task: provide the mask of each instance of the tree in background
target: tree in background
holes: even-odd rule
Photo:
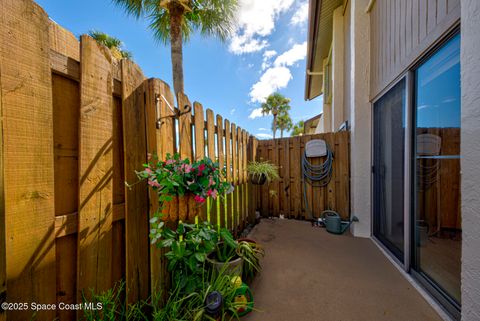
[[[204,36],[215,36],[224,41],[230,36],[233,30],[235,13],[237,8],[237,0],[113,0],[114,3],[124,8],[127,13],[137,18],[145,17],[149,23],[149,27],[153,32],[156,39],[166,44],[170,42],[173,81],[175,93],[184,92],[183,53],[183,42],[188,40],[193,31],[198,30]]]
[[[272,132],[273,130],[273,139],[275,139],[277,128],[277,116],[282,113],[290,111],[290,100],[277,92],[268,96],[265,102],[261,104],[262,114],[265,115],[269,115],[269,114],[273,115]]]
[[[91,37],[99,43],[109,48],[115,58],[120,59],[124,58],[128,59],[132,59],[132,53],[123,49],[122,50],[123,45],[122,41],[115,37],[109,35],[99,31],[93,30],[88,32],[90,37]]]
[[[287,132],[291,130],[293,126],[293,123],[288,111],[283,111],[278,115],[277,120],[277,126],[280,131],[281,135],[280,137],[283,138],[284,131],[288,131]]]
[[[291,136],[296,136],[303,135],[304,133],[304,122],[303,120],[298,122],[293,126],[293,129],[291,133]]]

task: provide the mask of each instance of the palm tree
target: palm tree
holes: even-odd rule
[[[273,114],[272,132],[273,130],[273,139],[275,139],[276,132],[277,128],[277,117],[279,113],[284,112],[288,112],[290,109],[289,102],[290,104],[290,99],[285,97],[277,92],[268,96],[265,102],[261,104],[262,114],[265,115]]]
[[[203,36],[215,36],[224,42],[231,34],[234,27],[234,18],[238,0],[113,0],[114,3],[124,8],[127,13],[137,18],[143,17],[147,19],[149,23],[149,27],[153,32],[156,39],[166,44],[170,40],[173,81],[175,93],[184,92],[183,63],[183,42],[188,40],[194,30],[199,30]]]
[[[118,59],[126,58],[127,59],[132,59],[132,55],[131,52],[122,49],[123,44],[122,41],[115,37],[109,35],[99,31],[93,30],[88,32],[90,37],[91,37],[99,43],[105,46],[111,50],[113,56]]]
[[[296,136],[303,135],[304,133],[304,122],[303,120],[298,122],[293,126],[293,129],[291,133],[292,136]]]
[[[284,131],[289,131],[292,129],[293,125],[292,120],[288,112],[287,111],[283,111],[278,115],[277,120],[277,126],[281,133],[281,138],[283,138],[283,135]]]

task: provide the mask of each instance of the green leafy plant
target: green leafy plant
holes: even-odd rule
[[[256,273],[261,272],[261,267],[260,260],[265,254],[264,249],[259,245],[255,242],[251,241],[243,240],[238,243],[237,254],[244,259],[243,271],[243,275],[244,279],[250,279],[254,277]]]
[[[202,274],[205,267],[204,265],[208,254],[215,250],[218,239],[218,235],[216,231],[210,223],[204,222],[197,224],[188,224],[180,221],[175,231],[165,225],[163,221],[158,222],[159,218],[155,217],[149,222],[156,224],[156,228],[151,230],[151,243],[156,243],[159,248],[168,248],[169,250],[165,255],[168,261],[168,269],[172,274],[173,285],[182,291],[190,292],[200,287],[202,283]]]
[[[122,281],[117,283],[114,287],[105,291],[97,293],[91,289],[88,299],[84,292],[82,292],[82,309],[83,315],[82,320],[89,321],[104,321],[127,320],[132,321],[149,320],[146,313],[145,314],[146,301],[140,301],[134,304],[127,305],[124,298],[125,296],[125,283]]]
[[[250,175],[254,177],[259,177],[263,175],[265,175],[268,182],[271,182],[279,179],[278,166],[275,165],[267,161],[259,162],[255,161],[251,161],[247,166],[247,170],[249,174]]]
[[[227,228],[221,228],[219,234],[219,238],[221,241],[217,244],[216,249],[216,259],[220,262],[228,262],[236,256],[236,250],[239,244],[234,240],[233,236]]]
[[[235,277],[231,276],[223,269],[214,273],[212,270],[203,270],[202,277],[203,282],[201,287],[191,292],[186,292],[181,290],[177,287],[170,292],[169,299],[163,307],[153,306],[153,312],[152,319],[156,321],[173,321],[186,320],[200,321],[207,320],[211,321],[222,320],[240,320],[237,311],[241,305],[245,305],[245,302],[235,302],[236,292],[236,288]],[[223,304],[221,309],[219,318],[214,318],[207,313],[205,304],[207,296],[214,291],[219,292],[223,299]]]

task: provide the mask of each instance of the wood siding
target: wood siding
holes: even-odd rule
[[[372,100],[401,75],[404,71],[421,58],[422,54],[436,44],[441,37],[457,25],[460,18],[460,0],[384,0],[376,2],[370,14],[371,56],[371,83],[370,96]]]

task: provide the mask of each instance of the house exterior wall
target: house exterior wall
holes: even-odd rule
[[[346,6],[344,9],[343,25],[344,31],[344,82],[345,82],[343,96],[344,94],[344,116],[345,120],[350,122],[351,117],[350,112],[350,107],[349,102],[351,97],[350,90],[350,85],[349,85],[351,73],[351,63],[350,59],[351,55],[351,24],[350,26],[351,18],[350,8],[351,6],[351,1],[347,1]]]
[[[352,225],[352,231],[355,236],[362,237],[371,237],[371,193],[370,189],[371,179],[371,105],[369,97],[370,89],[370,16],[364,11],[370,0],[357,0],[349,1],[350,27],[350,42],[351,54],[345,59],[349,59],[350,70],[345,71],[350,75],[346,84],[350,91],[350,100],[345,102],[349,107],[350,112],[351,136],[351,213],[359,218],[359,222]]]
[[[324,129],[323,115],[321,115],[316,128],[315,130],[315,134],[320,134],[325,132]]]
[[[400,75],[419,59],[425,51],[431,48],[443,34],[453,27],[460,18],[460,0],[404,0],[402,1],[376,1],[370,13],[371,25],[371,78],[370,99],[375,98]]]
[[[344,49],[345,44],[344,37],[344,30],[343,5],[333,11],[333,21],[332,54],[332,67],[333,69],[331,83],[332,81],[331,107],[332,105],[332,131],[337,131],[338,129],[345,120],[344,111],[344,63],[345,62]]]
[[[461,68],[462,98],[461,137],[462,201],[462,285],[462,321],[469,321],[480,320],[480,231],[479,227],[480,217],[480,168],[478,164],[480,157],[480,104],[480,61],[479,57],[480,49],[480,0],[462,0],[461,19],[462,26],[461,39]]]

